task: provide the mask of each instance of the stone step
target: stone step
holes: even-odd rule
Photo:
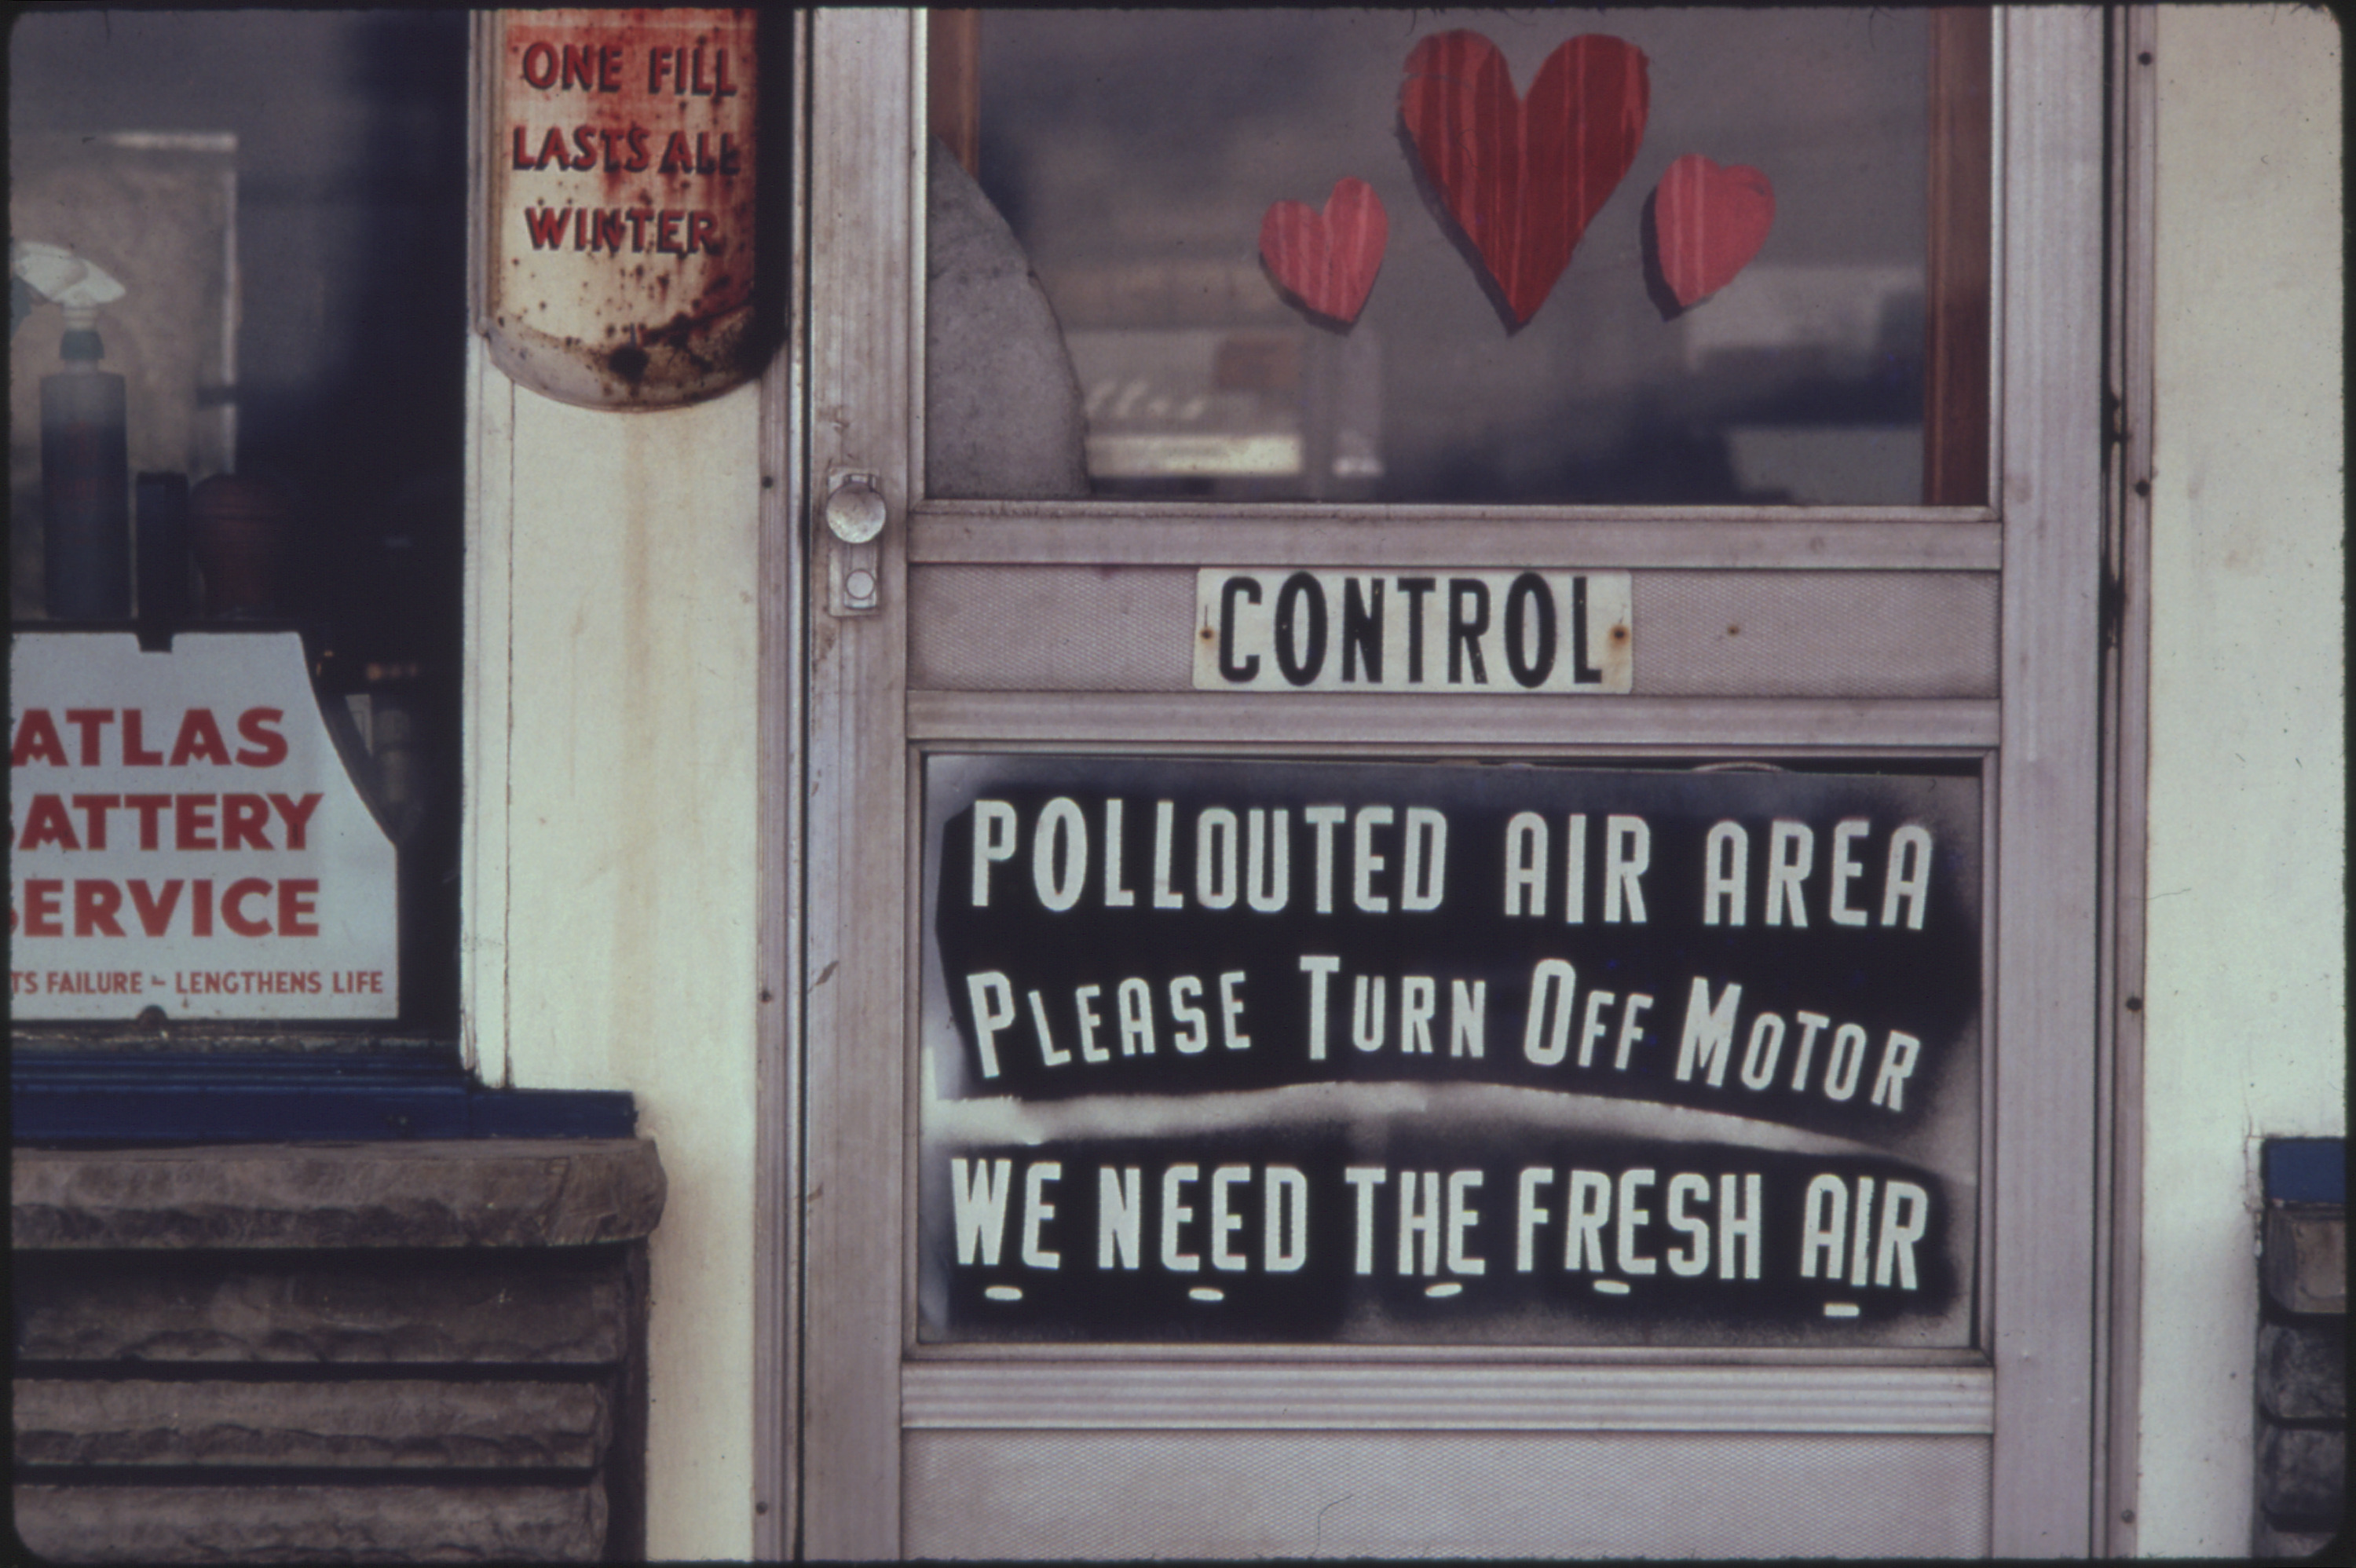
[[[18,1251],[56,1248],[417,1248],[559,1247],[628,1240],[650,1232],[660,1215],[666,1189],[653,1144],[644,1140],[483,1140],[400,1143],[233,1146],[94,1151],[19,1148],[12,1152],[12,1245]]]
[[[603,1556],[608,1509],[603,1486],[593,1483],[565,1486],[165,1487],[15,1487],[16,1527],[24,1545],[51,1562],[169,1563],[229,1560],[317,1563],[429,1561],[592,1562]]]
[[[580,1365],[616,1365],[626,1354],[628,1314],[624,1261],[616,1249],[555,1249],[532,1252],[332,1254],[137,1254],[15,1253],[13,1299],[16,1362],[185,1362]]]
[[[2312,1323],[2263,1325],[2259,1334],[2258,1390],[2262,1410],[2278,1421],[2345,1421],[2347,1413],[2347,1346],[2342,1326],[2335,1321],[2329,1328]]]
[[[604,1460],[613,1435],[607,1390],[592,1383],[374,1380],[329,1382],[19,1380],[14,1383],[16,1458],[18,1466],[199,1466],[500,1469],[594,1468]]]

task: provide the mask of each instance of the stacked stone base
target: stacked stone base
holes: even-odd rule
[[[2255,1445],[2256,1510],[2253,1549],[2263,1557],[2319,1558],[2341,1549],[2346,1520],[2347,1444],[2346,1261],[2344,1205],[2274,1200],[2268,1204],[2262,1257],[2263,1296],[2256,1370],[2257,1424]]]
[[[615,1561],[643,1554],[645,1241],[661,1207],[662,1179],[651,1146],[629,1140],[508,1142],[82,1152],[17,1150],[14,1195],[15,1515],[20,1541],[56,1562]]]

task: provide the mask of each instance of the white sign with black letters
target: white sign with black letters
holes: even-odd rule
[[[1456,694],[1625,694],[1632,688],[1633,643],[1630,578],[1626,572],[1411,569],[1398,571],[1205,569],[1198,572],[1193,683],[1195,690],[1435,692]]]

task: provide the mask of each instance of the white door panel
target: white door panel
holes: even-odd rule
[[[804,1551],[814,1556],[2072,1554],[2088,1550],[2094,1444],[2095,1008],[2102,19],[2091,11],[2012,13],[1996,25],[1997,229],[1991,309],[1995,504],[1933,508],[1879,496],[1830,506],[1709,501],[1650,508],[1557,497],[1477,506],[1252,492],[1250,475],[1214,499],[1154,499],[1153,453],[1212,452],[1198,433],[1132,420],[1089,501],[927,501],[923,491],[926,28],[920,14],[820,10],[809,28],[809,692],[802,1395],[794,1413]],[[1904,1332],[1824,1289],[1775,1317],[1644,1317],[1611,1302],[1462,1333],[1428,1313],[1410,1332],[1172,1331],[1183,1301],[1246,1305],[1242,1263],[1301,1243],[1249,1210],[1232,1282],[1211,1266],[1128,1327],[1072,1276],[1119,1256],[1113,1168],[1087,1145],[1228,1114],[1185,1096],[1183,997],[1157,979],[1150,1027],[1108,972],[1098,998],[1021,980],[1022,954],[940,973],[945,901],[1038,950],[1061,928],[1033,905],[980,907],[989,876],[1055,911],[1081,903],[1070,837],[1123,795],[1127,870],[1071,927],[1152,948],[1114,891],[1152,896],[1154,777],[1330,794],[1351,764],[1400,781],[1527,763],[1604,790],[1720,763],[1783,768],[1720,793],[1803,801],[1880,773],[1967,801],[1965,1061],[1936,1125],[1953,1300]],[[1627,696],[1196,689],[1199,571],[1445,573],[1599,572],[1628,584],[1635,674]],[[1575,1093],[1578,1137],[1729,1138],[1793,1163],[1787,1242],[1799,1233],[1809,1157],[1933,1157],[1847,1116],[1903,1092],[1871,1077],[1785,1127],[1761,1114]],[[1237,1079],[1222,1100],[1322,1093],[1356,1139],[1415,1138],[1435,1113],[1543,1091],[1454,1083],[1428,1103],[1337,1044],[1333,1083]],[[928,816],[926,791],[971,775],[1076,801],[1064,827],[978,816],[980,784]],[[1365,464],[1308,396],[1292,413],[1220,413],[1256,454],[1283,419],[1299,452]],[[1402,1290],[1384,1233],[1380,1268],[1301,1277],[1360,1323]],[[959,1086],[998,1040],[1126,1088],[1073,1093],[1037,1072]],[[845,543],[822,520],[826,496],[855,475],[882,493],[888,519],[873,543]],[[1141,1264],[1212,1253],[1206,1157],[1186,1240],[1139,1225]],[[1658,374],[1733,363],[1761,329],[1729,314]],[[1164,1040],[1152,1083],[1115,1058],[1077,1055],[1092,1006],[1105,1033]],[[1858,1207],[1890,1280],[1920,1211]],[[1288,353],[1278,315],[1218,372],[1249,381]],[[1299,912],[1261,915],[1290,983],[1309,924]],[[1510,1282],[1511,1228],[1471,1218],[1498,1271],[1457,1299]],[[1210,837],[1183,854],[1171,888],[1219,889]],[[1465,261],[1398,249],[1378,292]],[[1657,1047],[1675,1059],[1683,992],[1656,997]],[[1100,420],[1150,407],[1150,393],[1091,390]],[[1510,1211],[1510,1174],[1450,1189]],[[1409,325],[1373,317],[1393,363],[1415,343]],[[1488,1050],[1518,1062],[1521,1021],[1500,1019]],[[1088,351],[1117,368],[1154,345],[1125,340]],[[1815,949],[1837,944],[1817,867]],[[1734,419],[1730,449],[1783,451]],[[1250,981],[1257,1019],[1292,993]],[[1309,339],[1302,385],[1336,372]],[[1862,902],[1886,919],[1880,860]],[[1394,237],[1430,216],[1393,205]],[[994,1301],[1013,1328],[977,1331]],[[1805,268],[1766,278],[1804,293]],[[1337,989],[1334,1040],[1354,1026]]]

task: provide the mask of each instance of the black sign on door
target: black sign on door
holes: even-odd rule
[[[1979,1128],[1981,804],[1976,776],[1505,764],[1356,764],[936,756],[927,761],[919,1330],[927,1340],[1954,1345],[1968,1342]]]

